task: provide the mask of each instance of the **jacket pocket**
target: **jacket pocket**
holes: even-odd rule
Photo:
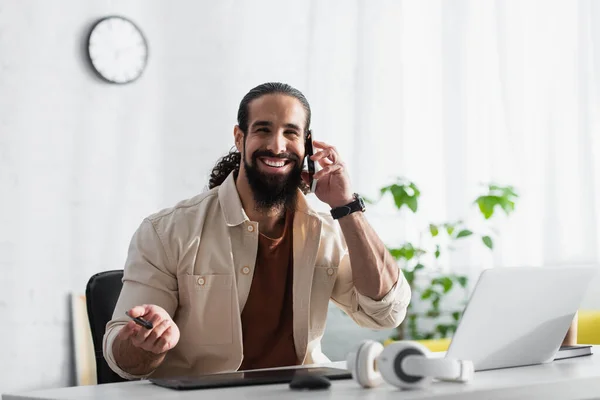
[[[181,298],[179,321],[179,326],[182,338],[192,346],[197,345],[209,345],[228,344],[232,343],[232,313],[233,293],[232,288],[234,280],[233,275],[186,275],[180,276],[181,281],[180,290]],[[186,289],[181,291],[182,285]]]

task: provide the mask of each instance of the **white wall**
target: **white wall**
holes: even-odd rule
[[[333,121],[338,111],[352,108],[355,43],[346,39],[355,35],[356,4],[339,1],[317,6],[309,1],[221,1],[216,2],[139,0],[102,1],[98,0],[1,0],[0,7],[0,318],[3,322],[0,339],[0,392],[63,386],[73,384],[69,329],[68,293],[84,291],[88,278],[98,271],[122,268],[129,239],[144,216],[203,190],[212,164],[233,145],[232,132],[239,101],[250,88],[265,81],[282,80],[304,91],[315,109],[315,120]],[[124,86],[109,85],[96,78],[86,63],[84,49],[86,35],[93,21],[112,13],[129,17],[142,28],[150,44],[150,57],[147,69],[140,81]],[[329,104],[319,80],[336,80],[328,85],[346,91],[347,103]],[[329,41],[331,51],[308,55],[312,40]],[[311,17],[319,6],[321,18]]]

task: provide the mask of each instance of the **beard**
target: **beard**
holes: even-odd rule
[[[242,156],[246,174],[256,205],[256,209],[262,211],[283,208],[291,209],[295,208],[296,199],[299,186],[302,181],[302,166],[299,161],[299,157],[292,153],[285,153],[276,155],[269,151],[263,150],[258,150],[253,153],[251,158],[252,164],[247,163],[245,147],[244,146],[244,153]],[[286,158],[290,162],[294,163],[292,170],[286,175],[262,173],[258,168],[258,157]]]

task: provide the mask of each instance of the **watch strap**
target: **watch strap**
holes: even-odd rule
[[[331,209],[330,213],[335,220],[340,218],[358,211],[365,212],[366,208],[364,201],[359,195],[355,193],[354,198],[355,200],[343,206],[338,207]]]

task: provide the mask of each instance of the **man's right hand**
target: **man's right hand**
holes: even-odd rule
[[[131,321],[121,329],[117,337],[121,341],[129,341],[133,346],[155,354],[160,355],[165,353],[176,346],[180,337],[180,331],[167,312],[162,308],[156,305],[145,305],[133,307],[127,312],[132,318],[141,317],[152,323],[153,329],[147,329]]]

